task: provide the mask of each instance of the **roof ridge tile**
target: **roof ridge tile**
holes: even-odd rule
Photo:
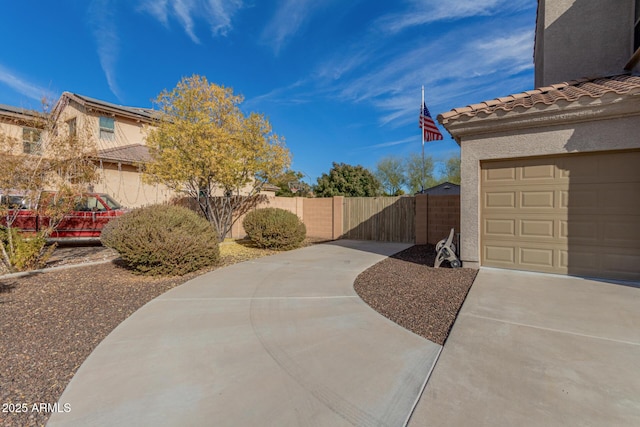
[[[446,120],[448,122],[455,120],[462,116],[474,117],[480,112],[490,115],[498,110],[510,111],[517,107],[530,108],[537,104],[542,103],[546,105],[552,105],[561,100],[572,102],[586,96],[596,99],[610,92],[620,95],[636,91],[640,92],[640,76],[628,74],[620,74],[611,76],[592,78],[581,78],[538,88],[462,107],[455,108],[450,111],[438,115],[438,119],[441,123]]]

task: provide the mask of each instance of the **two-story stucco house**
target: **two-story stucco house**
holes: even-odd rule
[[[117,105],[76,94],[64,92],[52,110],[57,123],[65,126],[65,131],[73,133],[86,131],[95,143],[97,152],[96,161],[99,179],[88,191],[108,193],[124,206],[135,207],[168,201],[176,194],[163,185],[149,184],[143,182],[140,168],[143,163],[150,160],[149,152],[144,142],[145,136],[145,126],[153,126],[153,110]],[[36,114],[23,109],[2,105],[0,109],[0,133],[23,140],[22,153],[33,155],[44,155],[40,142],[40,132]]]
[[[438,119],[461,146],[461,257],[465,266],[482,266],[628,280],[640,280],[640,75],[640,0],[539,0],[534,55],[536,89],[460,108],[441,114]]]

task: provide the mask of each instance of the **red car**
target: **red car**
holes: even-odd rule
[[[49,237],[54,240],[60,239],[99,238],[103,227],[113,218],[121,215],[126,212],[113,198],[106,194],[90,193],[79,197],[74,210],[65,216]],[[6,226],[8,217],[16,215],[12,226],[18,228],[27,233],[40,231],[49,225],[50,218],[38,214],[25,199],[20,196],[9,195],[0,197],[0,203],[9,207],[7,217],[0,218],[0,224]]]

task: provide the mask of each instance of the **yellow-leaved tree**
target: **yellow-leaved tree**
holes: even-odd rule
[[[243,100],[242,96],[233,94],[233,90],[208,82],[205,77],[194,75],[182,79],[173,90],[162,92],[154,102],[159,113],[157,125],[148,129],[147,142],[152,159],[145,167],[145,179],[149,182],[159,182],[174,190],[185,194],[196,202],[201,212],[217,230],[222,241],[239,217],[258,204],[262,198],[259,193],[262,186],[269,179],[279,174],[290,165],[290,156],[283,139],[274,133],[268,120],[261,114],[253,113],[246,115],[238,108]]]

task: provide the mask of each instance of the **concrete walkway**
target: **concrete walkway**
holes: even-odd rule
[[[411,419],[409,427],[442,426],[640,426],[640,287],[577,278],[502,270],[481,269],[462,308],[423,395]]]
[[[120,325],[101,343],[80,368],[61,397],[59,405],[70,404],[70,412],[52,414],[48,426],[402,426],[408,418],[441,347],[407,331],[373,311],[353,291],[353,281],[359,273],[387,256],[411,245],[341,241],[310,247],[228,267],[203,275],[151,301]]]

